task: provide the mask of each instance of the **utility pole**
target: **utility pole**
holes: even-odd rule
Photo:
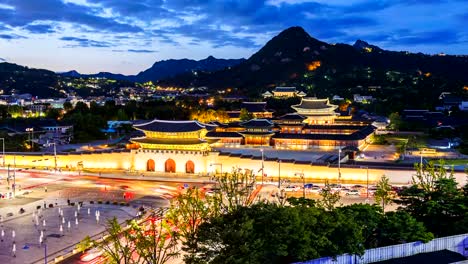
[[[264,151],[265,150],[261,149],[261,154],[262,162],[261,166],[262,176],[262,187],[264,184]]]

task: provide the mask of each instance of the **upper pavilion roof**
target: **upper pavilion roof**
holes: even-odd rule
[[[198,131],[204,129],[210,130],[215,129],[216,125],[203,124],[195,120],[179,121],[159,120],[155,119],[155,120],[145,123],[134,125],[134,128],[140,130],[158,132],[191,132]]]
[[[249,112],[251,113],[258,112],[268,112],[268,110],[266,110],[266,102],[242,102],[241,106],[240,107],[241,109],[244,108]]]
[[[248,121],[247,121],[240,124],[241,126],[246,127],[273,127],[274,125],[270,120],[264,119],[253,119]]]
[[[272,91],[275,92],[296,92],[296,87],[274,87],[276,88]]]
[[[297,113],[289,113],[284,115],[279,118],[281,120],[301,120],[301,121],[306,119],[307,118]]]
[[[301,103],[298,105],[293,105],[292,108],[297,109],[297,108],[304,109],[325,109],[329,108],[334,110],[339,106],[331,104],[330,104],[328,99],[318,99],[314,97],[310,98],[302,98]]]

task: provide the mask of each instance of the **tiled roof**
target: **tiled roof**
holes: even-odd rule
[[[270,121],[266,119],[253,119],[248,121],[247,121],[240,124],[241,126],[246,127],[273,127],[273,123]]]
[[[298,105],[295,105],[291,106],[295,109],[297,108],[310,109],[322,109],[331,108],[336,109],[338,106],[330,104],[328,99],[305,98],[304,98],[300,101],[302,102]]]
[[[198,131],[203,129],[212,130],[215,126],[210,125],[206,125],[197,121],[178,121],[158,120],[154,120],[146,123],[135,125],[134,126],[135,129],[158,132],[189,132]]]
[[[307,118],[297,113],[288,113],[290,114],[286,114],[280,117],[280,120],[304,120]]]
[[[248,112],[252,113],[257,112],[268,112],[266,109],[266,102],[242,102],[240,107],[241,109],[245,108]]]
[[[236,132],[208,132],[206,135],[207,138],[243,138],[241,137],[243,136]]]
[[[296,92],[296,87],[277,87],[272,91],[275,92]]]
[[[365,138],[369,135],[375,131],[375,127],[371,126],[367,126],[362,129],[349,135],[339,134],[307,134],[285,133],[278,133],[271,138],[286,139],[297,139],[320,140],[360,140]]]
[[[143,138],[132,138],[131,141],[133,142],[140,143],[159,144],[164,144],[183,145],[196,144],[205,143],[206,141],[199,139],[161,139]]]

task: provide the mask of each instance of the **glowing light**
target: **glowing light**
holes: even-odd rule
[[[312,62],[307,65],[307,69],[310,71],[314,71],[315,70],[321,66],[321,62],[319,61],[314,61]]]

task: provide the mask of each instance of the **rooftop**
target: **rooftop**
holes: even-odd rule
[[[134,128],[140,130],[158,132],[193,132],[198,131],[203,129],[212,130],[217,126],[213,125],[204,124],[194,120],[186,121],[188,120],[182,121],[177,121],[159,120],[155,119],[155,120],[145,123],[134,125]]]
[[[339,106],[331,104],[330,104],[328,99],[324,99],[310,98],[304,97],[299,105],[293,105],[292,108],[295,109],[299,108],[302,109],[335,109]]]
[[[296,87],[274,87],[276,88],[272,91],[275,92],[296,92]]]
[[[256,112],[268,112],[266,109],[266,102],[242,102],[240,108],[243,109],[243,108],[247,110],[247,111],[251,113]]]
[[[247,121],[240,124],[241,126],[246,127],[273,127],[274,125],[270,120],[264,119],[253,119],[248,121]]]

